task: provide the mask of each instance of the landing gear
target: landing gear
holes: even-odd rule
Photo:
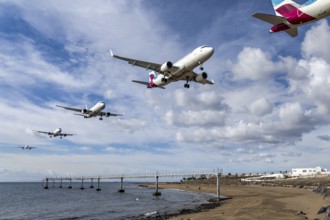
[[[199,62],[200,66],[201,67],[199,68],[202,72],[204,69],[202,65],[202,62]]]
[[[160,80],[165,83],[167,82],[167,79],[164,77]]]
[[[184,85],[184,88],[188,88],[186,89],[190,88],[189,81],[189,77],[187,77],[186,82]]]
[[[102,121],[104,119],[101,117],[98,119]]]

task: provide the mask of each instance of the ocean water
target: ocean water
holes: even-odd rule
[[[153,213],[156,211],[161,215],[175,213],[183,209],[194,208],[204,203],[208,203],[208,199],[215,197],[209,194],[167,189],[161,189],[162,196],[156,197],[152,195],[155,189],[140,187],[136,184],[132,183],[124,183],[125,193],[119,193],[120,183],[101,183],[101,191],[97,192],[95,188],[90,190],[88,182],[84,184],[85,190],[80,189],[81,183],[72,183],[73,188],[68,190],[68,183],[63,183],[63,188],[59,188],[57,183],[54,188],[51,183],[48,189],[44,189],[41,183],[0,183],[0,220],[9,219],[71,219],[144,219],[147,213]]]

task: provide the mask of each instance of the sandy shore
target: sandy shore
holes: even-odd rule
[[[324,218],[324,214],[317,214],[318,210],[322,207],[330,205],[330,197],[323,198],[322,195],[312,192],[312,190],[303,188],[285,187],[273,187],[254,185],[238,185],[232,184],[230,185],[221,185],[221,195],[231,197],[231,199],[223,201],[219,207],[197,213],[182,215],[170,218],[173,220],[197,220],[201,219],[216,220],[257,219],[281,220],[322,219]],[[185,190],[215,193],[216,188],[214,184],[209,184],[191,183],[187,182],[187,183],[172,184],[164,183],[159,186],[162,188],[173,188]],[[298,210],[307,214],[305,215],[297,215]]]

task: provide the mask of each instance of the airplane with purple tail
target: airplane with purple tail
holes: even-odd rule
[[[201,71],[205,70],[202,65],[213,55],[214,51],[212,47],[203,45],[197,48],[176,62],[174,63],[168,61],[162,64],[155,63],[128,58],[116,55],[110,50],[112,57],[126,61],[131,65],[141,67],[147,69],[149,73],[149,82],[144,81],[132,80],[133,82],[145,85],[149,88],[153,88],[155,87],[164,89],[169,83],[174,82],[181,80],[185,81],[184,88],[190,88],[189,82],[192,81],[202,84],[214,84],[214,81],[212,79],[211,81],[207,79],[208,76],[206,72],[196,73],[192,70],[198,66],[199,66]]]
[[[272,33],[275,32],[284,31],[292,37],[298,36],[298,32],[297,28],[302,25],[309,23],[328,17],[330,14],[330,0],[309,0],[302,4],[301,5],[294,1],[290,0],[272,0],[272,2],[276,15],[272,15],[261,13],[256,13],[252,16],[273,25],[268,32]]]

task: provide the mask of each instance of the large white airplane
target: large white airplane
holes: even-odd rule
[[[253,14],[253,16],[274,26],[268,32],[275,32],[284,31],[293,37],[297,36],[298,32],[297,27],[302,25],[322,19],[328,17],[330,14],[330,0],[309,0],[301,5],[291,0],[272,0],[272,2],[276,15],[272,15],[260,13]]]
[[[103,120],[103,116],[109,117],[112,116],[123,116],[122,114],[118,114],[107,112],[102,112],[106,105],[105,104],[103,101],[97,102],[94,106],[89,109],[85,108],[84,109],[71,107],[56,105],[58,107],[64,108],[64,109],[73,111],[80,112],[80,114],[74,114],[77,115],[82,116],[85,118],[89,118],[93,117],[100,116],[99,120]]]
[[[35,148],[37,147],[32,147],[28,145],[24,145],[26,146],[20,146],[17,148],[21,148],[23,150],[30,150],[34,148]]]
[[[49,135],[50,138],[59,136],[60,138],[68,136],[72,136],[76,134],[74,134],[62,133],[62,129],[60,128],[55,129],[53,132],[40,131],[37,131],[33,130],[36,132]]]
[[[187,81],[184,85],[185,89],[190,87],[189,82],[192,81],[203,84],[214,84],[213,80],[211,81],[207,80],[208,75],[205,71],[199,74],[196,73],[192,70],[198,66],[200,66],[200,71],[203,71],[203,63],[209,59],[213,55],[214,51],[213,47],[205,46],[200,46],[173,64],[172,62],[168,61],[162,64],[153,63],[114,55],[112,51],[110,50],[112,57],[126,61],[133,66],[143,67],[149,71],[149,82],[133,80],[131,81],[133,82],[145,85],[149,88],[153,88],[156,87],[164,89],[167,84],[181,80]]]

